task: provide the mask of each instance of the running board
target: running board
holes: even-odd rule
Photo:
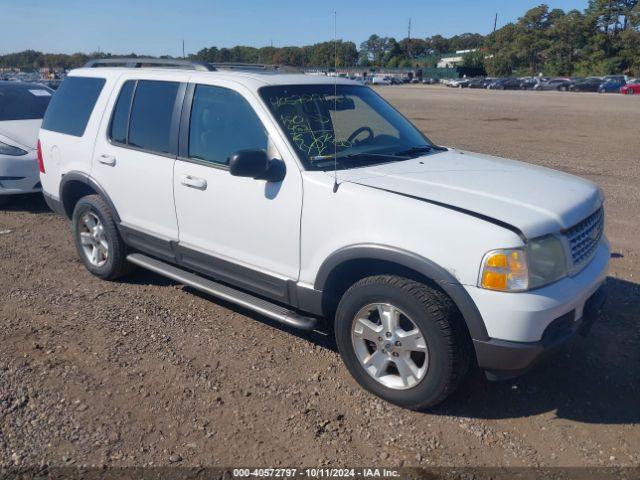
[[[202,277],[148,256],[137,253],[126,256],[128,261],[153,272],[221,299],[241,306],[287,325],[304,330],[313,330],[317,322],[316,318],[304,316],[291,310],[244,292]]]

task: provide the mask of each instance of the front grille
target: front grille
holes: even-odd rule
[[[569,243],[574,267],[578,268],[590,260],[596,250],[604,232],[604,210],[602,207],[591,215],[566,231],[565,235]]]

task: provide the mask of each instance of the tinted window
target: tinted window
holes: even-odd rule
[[[267,135],[261,122],[251,106],[240,94],[228,89],[217,87],[200,85],[196,87],[192,106],[189,137],[189,157],[215,163],[227,165],[231,156],[241,149],[261,149],[266,150],[268,145]]]
[[[142,80],[137,83],[129,123],[129,145],[161,153],[170,153],[171,123],[179,83],[175,82],[151,81]]]
[[[115,106],[111,121],[110,133],[110,137],[113,141],[124,144],[127,140],[127,130],[129,118],[130,107],[135,85],[135,81],[131,80],[124,83]]]
[[[99,95],[105,83],[104,79],[100,78],[78,77],[68,77],[61,84],[50,103],[43,120],[42,128],[48,130],[75,136],[82,136]]]
[[[52,97],[53,91],[41,85],[35,84],[26,84],[14,82],[0,82],[0,121],[42,119],[46,109]]]

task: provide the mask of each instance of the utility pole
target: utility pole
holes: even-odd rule
[[[493,31],[495,34],[495,32],[497,28],[497,23],[498,15],[497,13],[495,14],[494,25]]]
[[[182,57],[183,59],[187,58],[185,56],[185,43],[183,38],[182,43]]]
[[[409,18],[408,27],[408,36],[407,51],[409,58],[412,58],[411,49],[411,18]]]

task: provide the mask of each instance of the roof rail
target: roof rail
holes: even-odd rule
[[[203,71],[215,71],[216,68],[205,62],[187,60],[165,59],[143,58],[124,58],[115,58],[97,59],[89,60],[84,66],[84,68],[93,68],[100,67],[117,66],[129,68],[158,67],[162,67],[184,69]]]
[[[215,63],[210,63],[211,66],[217,69],[237,70],[254,71],[301,71],[298,68],[289,66],[273,64],[242,63],[228,62],[219,62]]]

